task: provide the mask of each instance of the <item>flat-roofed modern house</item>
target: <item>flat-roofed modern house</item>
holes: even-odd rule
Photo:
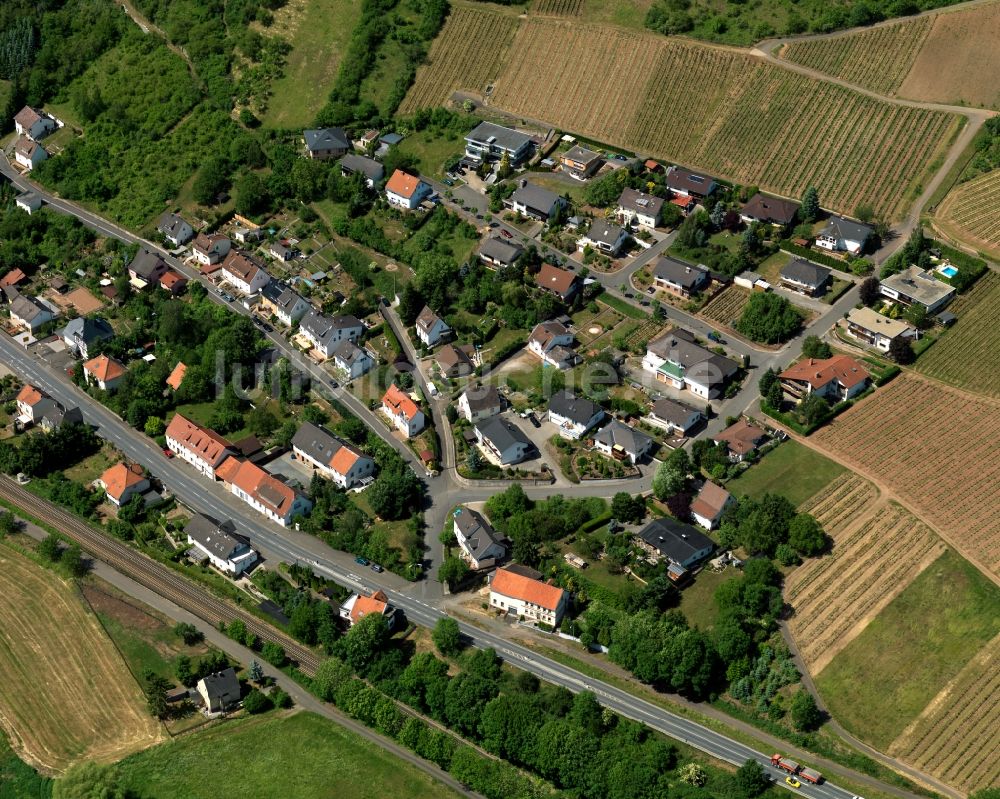
[[[955,293],[955,288],[933,277],[933,273],[911,264],[907,269],[887,277],[880,282],[880,293],[884,296],[907,305],[919,304],[925,308],[928,313],[933,313],[941,309],[951,300]]]
[[[512,165],[518,165],[532,154],[534,147],[533,139],[525,133],[485,121],[478,124],[465,138],[465,155],[473,160],[488,161],[498,161],[506,153]]]
[[[848,335],[882,352],[888,352],[893,339],[904,338],[915,340],[919,339],[919,331],[914,327],[899,319],[891,319],[870,308],[850,309],[846,318],[846,331]]]

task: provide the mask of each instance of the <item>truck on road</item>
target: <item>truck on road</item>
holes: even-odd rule
[[[774,754],[771,758],[771,765],[809,782],[815,784],[820,784],[823,780],[822,774],[810,768],[803,767],[795,761],[778,754]]]

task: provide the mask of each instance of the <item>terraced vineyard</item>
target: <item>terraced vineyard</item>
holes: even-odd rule
[[[910,726],[890,746],[888,753],[913,765],[964,791],[1000,784],[1000,670],[996,667],[1000,659],[1000,635],[978,653]]]
[[[1000,257],[1000,185],[1000,169],[996,169],[952,189],[939,207],[935,217],[945,230],[960,239],[995,256]]]
[[[996,445],[1000,437],[1000,402],[979,398],[907,372],[873,395],[855,405],[813,436],[813,440],[822,448],[839,455],[842,461],[863,473],[880,475],[916,513],[940,530],[947,541],[982,570],[1000,576],[1000,500],[996,488],[1000,483],[1000,460],[996,456]]]
[[[859,475],[852,472],[845,472],[831,483],[825,490],[816,495],[799,507],[799,511],[808,513],[814,516],[829,536],[837,541],[841,533],[862,516],[870,505],[877,500],[879,493],[875,485]]]
[[[869,621],[944,551],[944,545],[934,533],[900,506],[893,503],[885,506],[848,534],[841,528],[841,540],[837,540],[830,555],[811,561],[794,572],[788,582],[785,596],[795,611],[790,621],[790,628],[812,673],[816,674],[867,625]],[[827,512],[835,517],[842,516],[847,526],[846,512],[837,507],[855,507],[868,493],[869,482],[863,481],[850,487]]]
[[[570,17],[579,16],[583,9],[583,0],[537,0],[532,7],[533,13],[543,16]]]
[[[984,275],[968,293],[959,297],[950,308],[958,317],[958,322],[941,336],[935,344],[919,358],[916,368],[928,376],[970,391],[1000,399],[1000,374],[994,369],[984,369],[983,365],[1000,353],[1000,275],[991,271]]]
[[[792,42],[781,50],[780,57],[883,94],[892,94],[897,90],[909,72],[933,24],[933,17],[923,17],[840,36]]]
[[[700,315],[727,327],[732,327],[739,318],[748,302],[750,295],[750,291],[742,287],[731,285],[725,289],[701,309]]]

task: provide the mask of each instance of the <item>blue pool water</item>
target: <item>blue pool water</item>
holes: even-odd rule
[[[941,274],[948,278],[952,278],[958,274],[958,269],[955,267],[950,265],[938,267],[937,271]]]

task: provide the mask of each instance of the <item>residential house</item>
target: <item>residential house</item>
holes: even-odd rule
[[[106,470],[97,481],[101,488],[105,491],[108,501],[117,507],[127,504],[133,496],[140,496],[150,489],[150,482],[144,473],[142,468],[136,464],[127,465],[123,462],[119,462]]]
[[[532,154],[534,145],[531,137],[518,131],[489,122],[480,122],[465,138],[465,153],[468,158],[478,161],[499,161],[505,153],[512,166],[518,165]]]
[[[414,400],[396,385],[392,383],[384,394],[381,407],[382,411],[390,420],[396,428],[408,438],[416,435],[425,427],[425,417]]]
[[[817,236],[815,242],[817,247],[831,251],[846,252],[852,255],[860,255],[864,250],[867,243],[874,233],[873,227],[837,216],[831,216],[826,225]]]
[[[551,320],[537,324],[529,336],[527,348],[531,352],[539,357],[542,361],[562,370],[568,369],[577,364],[582,358],[572,349],[574,340],[573,335],[561,322]]]
[[[90,348],[114,337],[114,330],[108,322],[101,318],[79,317],[70,321],[59,333],[71,353],[87,361],[90,357]]]
[[[342,175],[347,176],[358,174],[363,175],[368,188],[374,189],[375,185],[384,179],[384,168],[382,164],[371,158],[362,155],[348,154],[343,157],[340,163]]]
[[[222,279],[230,284],[239,292],[247,296],[255,294],[271,282],[271,277],[260,262],[252,255],[235,250],[231,250],[221,265]]]
[[[259,241],[264,238],[264,231],[258,226],[239,225],[233,229],[233,237],[237,243],[244,245],[251,244]]]
[[[453,513],[453,531],[457,541],[462,559],[466,561],[472,569],[477,570],[492,568],[504,560],[507,554],[507,547],[503,536],[497,532],[481,513],[460,505]]]
[[[654,174],[661,174],[666,172],[665,167],[659,162],[653,159],[646,159],[643,165],[647,172]]]
[[[650,522],[640,530],[636,537],[636,542],[653,560],[666,560],[683,570],[688,570],[706,558],[714,551],[715,545],[711,539],[692,526],[675,520],[669,517],[661,517]]]
[[[321,426],[305,421],[292,438],[292,448],[294,456],[322,474],[343,489],[350,489],[365,478],[374,474],[375,466],[374,460],[337,437]]]
[[[548,412],[549,420],[559,428],[561,437],[578,440],[604,418],[605,414],[604,409],[592,401],[576,396],[568,391],[564,390],[554,394],[550,399]]]
[[[14,267],[0,278],[0,289],[6,289],[16,287],[27,280],[27,276],[19,267]]]
[[[652,437],[614,418],[594,436],[594,447],[599,451],[618,460],[625,460],[634,465],[644,458],[651,448],[653,443]]]
[[[784,392],[798,401],[810,394],[816,394],[833,403],[853,398],[864,391],[870,384],[870,374],[857,360],[845,355],[840,355],[821,360],[810,358],[804,359],[794,364],[778,375]]]
[[[33,333],[37,331],[45,324],[57,318],[58,310],[48,302],[40,298],[31,297],[17,292],[10,303],[9,310],[11,321],[17,326]]]
[[[767,433],[759,427],[750,423],[745,418],[741,418],[736,422],[712,438],[716,444],[726,444],[729,459],[733,462],[742,462],[745,457],[757,449],[767,438]]]
[[[42,409],[40,419],[36,412],[36,420],[41,429],[47,433],[65,424],[83,424],[83,418],[81,410],[75,406],[66,408],[54,400],[48,398],[41,403]]]
[[[701,412],[683,404],[667,398],[662,398],[654,401],[645,420],[649,424],[665,429],[669,432],[683,436],[689,435],[690,431],[705,418]]]
[[[312,507],[312,501],[301,492],[270,474],[251,461],[232,458],[218,470],[218,474],[233,494],[261,514],[287,528],[296,516],[307,514]]]
[[[323,160],[342,157],[351,149],[352,143],[349,137],[342,128],[336,127],[305,130],[303,135],[307,156],[312,159]]]
[[[474,423],[501,413],[503,409],[503,403],[499,392],[495,386],[491,385],[468,386],[458,400],[458,413],[469,422]]]
[[[914,340],[919,339],[919,331],[914,327],[899,319],[891,319],[870,308],[864,307],[851,309],[848,313],[846,319],[846,331],[848,335],[882,352],[888,352],[892,341],[898,338],[904,338]]]
[[[907,269],[887,277],[880,282],[880,294],[906,305],[918,304],[924,307],[929,314],[935,313],[946,305],[955,294],[955,288],[933,277],[933,272],[911,265]]]
[[[785,288],[807,296],[814,297],[823,294],[829,286],[832,270],[827,267],[821,266],[800,258],[794,258],[781,269],[780,276],[780,285]]]
[[[647,351],[643,361],[643,368],[654,373],[656,379],[680,390],[687,390],[703,399],[713,399],[721,394],[726,384],[740,370],[737,363],[696,343],[694,336],[687,331],[678,328],[666,332],[647,344]]]
[[[42,197],[38,194],[32,191],[26,191],[16,197],[15,201],[17,207],[30,215],[34,212],[40,209],[43,203]]]
[[[549,190],[522,179],[519,186],[508,199],[504,201],[505,206],[526,217],[530,217],[546,223],[558,209],[566,207],[567,203],[566,199]]]
[[[354,379],[365,374],[374,366],[375,362],[366,349],[359,347],[349,340],[344,340],[336,348],[333,353],[335,367],[343,372],[348,379]]]
[[[192,546],[219,571],[236,576],[240,575],[254,564],[258,558],[257,552],[250,546],[249,539],[236,533],[235,526],[229,519],[221,523],[201,514],[195,514],[184,529],[188,544]]]
[[[570,302],[580,287],[580,281],[576,274],[544,262],[535,278],[538,286],[543,290],[550,292],[566,303]]]
[[[472,359],[474,352],[472,345],[455,346],[454,344],[447,344],[436,353],[435,360],[443,375],[448,378],[456,378],[468,376],[476,369]]]
[[[23,136],[36,141],[41,139],[58,128],[58,122],[42,109],[26,106],[13,117],[16,132],[19,136]]]
[[[185,220],[177,214],[166,212],[159,219],[157,227],[158,232],[163,235],[165,239],[175,247],[179,247],[185,244],[194,237],[194,231],[191,225]]]
[[[490,237],[483,242],[479,250],[479,258],[486,264],[496,268],[506,268],[512,266],[525,250],[520,244],[497,237]]]
[[[747,224],[758,222],[780,228],[784,228],[793,225],[796,219],[799,207],[799,203],[787,199],[769,196],[758,192],[740,209],[740,219]]]
[[[24,384],[16,397],[16,402],[18,413],[18,421],[25,425],[32,424],[40,420],[45,408],[54,401],[38,388],[30,384]]]
[[[84,377],[88,385],[94,383],[102,390],[111,391],[117,388],[126,373],[126,368],[122,363],[103,354],[85,362],[83,368]]]
[[[666,173],[666,186],[675,194],[703,199],[713,193],[717,189],[717,184],[714,178],[696,173],[678,166],[673,166]]]
[[[186,461],[208,477],[215,479],[217,470],[231,456],[235,454],[235,450],[227,440],[215,432],[196,423],[177,413],[172,418],[165,432],[166,445],[169,450]]]
[[[157,254],[143,247],[138,251],[128,267],[131,282],[134,287],[141,289],[151,285],[156,286],[162,277],[171,267]]]
[[[601,154],[578,145],[574,145],[560,156],[560,163],[563,170],[569,173],[571,177],[580,180],[584,180],[595,174],[604,162]]]
[[[705,480],[695,499],[691,502],[690,509],[692,517],[697,524],[709,530],[715,529],[726,509],[736,502],[734,497],[727,491],[713,482]]]
[[[294,251],[288,246],[280,241],[276,241],[269,244],[267,250],[268,256],[277,261],[282,262],[286,262],[291,261],[294,257]]]
[[[683,298],[688,298],[706,288],[711,282],[711,277],[709,272],[705,267],[689,264],[672,257],[668,256],[659,258],[653,272],[654,284],[657,289],[661,289]]]
[[[15,163],[25,171],[29,171],[33,169],[48,158],[48,154],[44,147],[36,142],[22,135],[16,142],[14,148]]]
[[[185,290],[188,282],[187,278],[172,269],[168,269],[159,279],[159,284],[160,288],[172,295],[179,295]]]
[[[578,242],[578,246],[581,250],[588,246],[602,254],[614,257],[617,256],[628,239],[628,234],[622,227],[602,220],[595,220],[588,231]]]
[[[182,362],[178,362],[173,369],[165,381],[167,386],[174,391],[179,390],[187,371],[187,366]]]
[[[616,216],[620,223],[626,226],[637,226],[651,229],[656,227],[661,223],[664,200],[659,197],[645,193],[633,188],[625,188],[617,201]]]
[[[516,464],[523,460],[532,448],[532,443],[520,429],[512,422],[499,415],[490,417],[476,423],[474,430],[477,441],[488,454],[501,466],[508,466]]]
[[[396,169],[385,185],[385,193],[386,199],[391,205],[408,210],[415,210],[432,192],[432,187],[418,177],[407,174],[401,170]]]
[[[364,324],[358,319],[351,315],[340,315],[329,317],[314,309],[310,309],[301,319],[299,325],[299,334],[319,353],[325,358],[329,358],[343,341],[359,342],[365,329]]]
[[[284,325],[289,327],[301,319],[310,307],[309,302],[283,282],[273,280],[262,288],[260,295],[260,307],[268,313],[272,314]]]
[[[432,347],[439,343],[444,337],[451,334],[451,328],[436,314],[428,306],[424,306],[415,321],[415,330],[420,341],[427,347]]]
[[[209,234],[199,233],[192,244],[192,253],[197,263],[202,266],[207,266],[219,263],[227,256],[233,244],[227,236],[220,234]]]
[[[371,595],[365,595],[354,593],[340,607],[340,616],[349,622],[349,626],[353,626],[366,616],[370,615],[383,616],[389,629],[393,627],[395,612],[384,592],[376,589]]]
[[[358,152],[365,153],[369,152],[375,145],[378,141],[380,131],[375,129],[369,129],[362,134],[359,138],[353,142],[354,147]]]
[[[222,671],[208,675],[198,681],[196,688],[203,701],[209,713],[220,713],[236,708],[240,702],[241,692],[239,681],[233,668],[230,667]]]
[[[490,593],[489,600],[490,606],[521,619],[542,623],[554,628],[558,626],[567,608],[569,595],[562,589],[541,581],[539,573],[518,565],[513,565],[495,570],[489,582]]]

